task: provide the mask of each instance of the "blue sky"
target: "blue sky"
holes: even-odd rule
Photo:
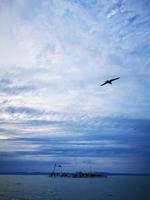
[[[61,163],[65,171],[88,170],[91,166],[93,170],[115,172],[150,172],[150,94],[149,90],[150,80],[150,2],[146,0],[112,0],[108,1],[100,0],[21,0],[0,0],[0,113],[0,171],[51,171],[54,162]],[[122,77],[111,86],[99,87],[104,81],[118,76]]]

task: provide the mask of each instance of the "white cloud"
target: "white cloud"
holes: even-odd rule
[[[40,8],[37,7],[36,11],[30,20],[20,12],[30,7],[30,1],[14,1],[11,12],[9,11],[7,2],[2,5],[3,14],[2,15],[2,21],[5,27],[7,34],[1,34],[1,57],[0,70],[2,75],[10,77],[13,81],[13,85],[28,85],[33,84],[36,88],[28,93],[22,92],[22,94],[7,96],[5,97],[11,99],[10,105],[15,105],[20,106],[25,104],[30,107],[36,107],[41,109],[74,112],[92,113],[96,111],[105,114],[119,113],[126,114],[129,112],[134,114],[141,111],[136,107],[134,107],[135,102],[133,99],[137,92],[139,85],[136,79],[132,79],[133,72],[129,67],[133,64],[140,62],[138,58],[133,58],[130,54],[131,49],[135,49],[141,41],[136,41],[136,43],[131,43],[134,38],[128,38],[120,45],[121,41],[117,42],[119,36],[116,32],[122,27],[123,37],[129,37],[130,33],[126,32],[131,26],[125,28],[123,20],[116,26],[117,20],[114,18],[108,20],[104,13],[96,19],[84,8],[77,4],[66,1],[43,1]],[[112,87],[99,88],[99,84],[106,79],[116,76],[121,76],[121,80]],[[129,98],[132,109],[134,110],[126,111],[126,105]],[[127,62],[125,56],[130,56]],[[124,21],[129,15],[123,17]],[[121,8],[116,6],[115,10]],[[126,87],[131,88],[126,91]],[[11,28],[11,32],[7,31]],[[122,82],[126,82],[124,86]]]

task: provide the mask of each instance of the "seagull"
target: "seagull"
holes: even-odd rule
[[[118,79],[120,79],[120,77],[118,77],[113,79],[107,80],[102,84],[99,86],[102,86],[106,84],[112,84],[112,81],[114,81]]]

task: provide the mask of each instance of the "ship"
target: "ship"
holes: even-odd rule
[[[107,177],[107,174],[102,172],[83,172],[81,171],[73,173],[67,172],[62,172],[62,165],[58,164],[55,163],[52,171],[48,176],[51,177],[65,177],[80,178],[87,178],[102,177]],[[56,170],[55,172],[56,168],[59,168],[60,170],[56,172]]]

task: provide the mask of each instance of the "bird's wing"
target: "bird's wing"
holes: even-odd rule
[[[108,83],[106,82],[105,82],[99,86],[102,86]]]
[[[118,79],[120,79],[120,77],[116,77],[118,78],[112,79],[109,81],[114,81]]]

